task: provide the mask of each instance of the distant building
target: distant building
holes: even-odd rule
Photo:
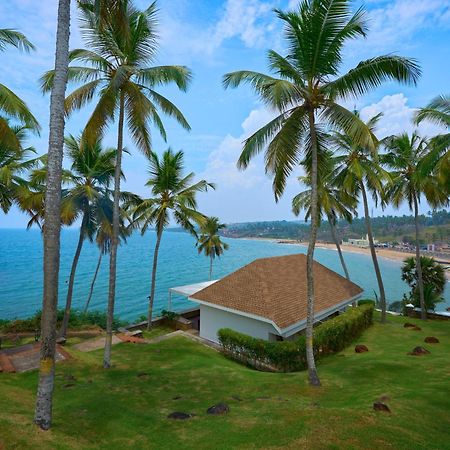
[[[364,248],[368,248],[370,244],[369,243],[368,237],[367,233],[365,237],[366,238],[362,237],[359,239],[355,239],[349,238],[347,244],[350,245]],[[378,241],[374,239],[374,245],[378,245],[379,241]]]

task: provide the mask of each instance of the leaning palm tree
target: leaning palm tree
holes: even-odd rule
[[[344,259],[337,231],[337,222],[339,217],[351,223],[353,217],[357,215],[356,207],[358,202],[355,196],[341,189],[334,184],[334,178],[337,161],[329,150],[319,157],[324,162],[319,165],[318,182],[318,223],[320,224],[325,216],[328,222],[333,240],[335,244],[344,273],[347,279],[350,280],[348,269]],[[299,178],[300,183],[308,188],[295,196],[292,201],[292,209],[294,214],[298,216],[301,210],[305,210],[305,222],[311,218],[311,176],[303,176]],[[308,167],[308,162],[304,160],[304,164]]]
[[[344,43],[352,39],[365,36],[367,30],[365,13],[362,7],[352,14],[349,0],[302,0],[296,11],[288,12],[276,11],[278,17],[284,22],[287,52],[285,57],[272,50],[268,52],[269,65],[275,76],[249,71],[240,71],[227,74],[224,78],[224,87],[235,87],[245,82],[250,84],[268,107],[278,112],[276,117],[246,140],[238,164],[240,168],[245,168],[256,154],[265,150],[266,171],[274,176],[273,187],[276,200],[283,194],[287,178],[299,163],[306,139],[310,139],[312,152],[311,177],[311,230],[307,256],[308,301],[306,334],[308,369],[310,384],[320,385],[315,365],[313,347],[314,297],[313,261],[317,227],[317,206],[318,202],[317,181],[317,150],[320,143],[317,131],[318,123],[337,128],[353,136],[362,145],[372,145],[373,141],[371,134],[363,122],[354,114],[338,103],[342,99],[363,95],[388,80],[396,80],[404,83],[415,84],[420,74],[420,69],[414,60],[391,55],[375,57],[360,63],[346,74],[338,75],[342,64]]]
[[[379,289],[381,312],[381,319],[382,323],[386,323],[386,310],[387,306],[384,285],[376,253],[369,210],[368,197],[368,191],[371,195],[373,200],[377,205],[379,200],[384,198],[384,182],[389,183],[390,177],[388,173],[379,164],[377,151],[372,150],[370,147],[361,145],[351,136],[343,133],[335,132],[333,138],[336,149],[343,155],[336,157],[339,164],[336,170],[335,182],[337,186],[345,192],[356,197],[361,196],[363,201],[365,220],[371,255]],[[381,113],[368,121],[367,125],[373,134],[376,125],[381,115]]]
[[[126,122],[132,138],[139,149],[148,155],[151,151],[150,123],[155,126],[165,140],[166,132],[159,111],[172,117],[186,129],[191,129],[183,115],[175,105],[156,91],[156,87],[174,82],[184,92],[187,88],[192,75],[185,66],[150,66],[155,60],[158,47],[157,24],[157,10],[154,2],[144,11],[138,10],[131,0],[109,2],[94,0],[80,2],[82,36],[89,49],[74,49],[70,54],[70,62],[80,62],[86,64],[81,66],[70,66],[69,71],[69,80],[85,83],[66,98],[66,113],[70,114],[75,110],[80,109],[98,95],[98,101],[85,127],[84,136],[87,142],[94,142],[105,133],[106,129],[117,117],[117,151],[114,193],[113,230],[110,253],[110,268],[106,340],[103,367],[109,369],[111,362],[112,330],[115,296],[117,250],[120,224],[119,200],[124,128]],[[45,92],[53,85],[53,72],[49,72],[42,77],[42,87]]]
[[[384,142],[387,153],[381,156],[381,160],[390,172],[392,181],[386,193],[387,200],[397,208],[405,201],[414,213],[415,223],[416,261],[417,281],[422,321],[427,318],[420,252],[419,219],[419,206],[421,195],[424,194],[432,205],[448,203],[448,197],[439,185],[435,176],[423,167],[430,152],[429,143],[416,133],[409,135],[405,133],[400,135],[387,138]]]
[[[447,133],[443,132],[430,140],[429,145],[431,150],[425,162],[427,166],[431,167],[441,183],[442,189],[450,196],[450,95],[442,95],[436,97],[424,108],[419,109],[415,116],[415,122],[418,124],[425,120],[432,122],[447,130]]]
[[[229,247],[229,245],[221,240],[219,233],[220,230],[226,228],[225,224],[220,223],[219,218],[215,217],[207,217],[207,218],[200,228],[200,235],[197,244],[199,254],[203,252],[207,258],[208,256],[210,260],[209,273],[209,280],[213,279],[212,278],[213,262],[216,257],[220,257]]]
[[[16,94],[4,85],[0,83],[0,143],[20,152],[20,142],[14,129],[11,128],[10,120],[16,121],[31,130],[38,132],[40,128],[37,121],[23,100],[19,98]],[[33,44],[27,39],[25,35],[18,31],[13,29],[0,29],[0,52],[4,51],[7,47],[11,46],[23,51],[28,52],[35,49]]]
[[[61,179],[64,139],[64,100],[67,81],[70,20],[70,0],[59,0],[56,40],[56,47],[54,81],[51,91],[50,106],[50,124],[48,156],[48,169],[45,196],[44,263],[44,286],[41,322],[41,344],[39,377],[34,421],[42,429],[46,430],[51,427],[52,417],[52,406],[54,383],[55,350],[56,346],[56,321],[58,297],[58,287],[60,244],[60,213]]]
[[[152,325],[152,316],[154,303],[158,257],[163,232],[170,223],[171,218],[184,229],[196,236],[195,225],[202,226],[207,218],[197,210],[196,194],[215,187],[214,185],[203,180],[192,184],[195,174],[191,173],[184,175],[184,155],[182,151],[174,153],[169,147],[160,158],[153,151],[149,155],[149,173],[150,177],[146,184],[151,190],[152,197],[141,200],[135,208],[133,215],[134,223],[141,228],[141,234],[145,233],[149,227],[154,226],[156,233],[156,242],[154,251],[148,311],[148,330]]]
[[[104,255],[108,254],[111,246],[112,228],[113,203],[108,193],[101,200],[102,204],[100,210],[102,212],[102,216],[98,222],[95,240],[99,250],[99,255],[96,267],[84,309],[84,314],[88,310],[93,293],[95,284],[101,264]],[[127,237],[131,235],[133,227],[124,225],[127,215],[123,213],[120,219],[120,232],[119,236],[121,241],[126,242]],[[127,196],[128,193],[123,193],[122,196]],[[123,208],[121,208],[121,212],[124,212]]]
[[[70,181],[62,206],[62,215],[69,214],[81,219],[78,242],[72,263],[69,280],[64,315],[59,335],[60,339],[66,337],[70,316],[76,271],[83,244],[86,239],[92,242],[98,227],[105,215],[102,210],[103,204],[104,190],[107,189],[113,178],[115,170],[116,149],[103,149],[101,143],[97,141],[94,145],[89,145],[71,135],[65,141],[67,154],[71,162]]]

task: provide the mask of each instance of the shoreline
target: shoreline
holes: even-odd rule
[[[403,262],[405,258],[415,256],[415,253],[409,252],[404,252],[388,248],[376,248],[376,252],[379,257],[393,261],[399,262]],[[247,237],[245,238],[235,238],[233,239],[256,240],[266,241],[286,245],[297,245],[307,247],[307,242],[302,242],[292,239],[282,239],[259,237]],[[370,249],[368,248],[358,247],[346,244],[341,244],[342,253],[351,253],[364,254],[370,256]],[[316,248],[320,248],[330,250],[337,251],[335,244],[317,241]],[[450,281],[450,271],[445,269],[445,274],[448,281]],[[442,259],[442,261],[450,266],[450,257]]]

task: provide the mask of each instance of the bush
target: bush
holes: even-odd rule
[[[375,308],[376,304],[375,300],[367,299],[361,299],[363,300],[359,300],[357,304],[359,306],[368,305],[366,304],[373,305]]]
[[[307,367],[306,358],[306,345],[305,336],[302,335],[293,341],[271,342],[256,338],[225,328],[218,331],[219,340],[226,355],[233,359],[260,370],[273,370],[287,372],[303,370]],[[314,330],[314,352],[317,358],[343,350],[347,346],[372,324],[374,307],[373,302],[359,307],[350,309],[344,313],[317,326]]]
[[[106,313],[99,311],[93,311],[85,313],[77,310],[73,310],[70,315],[69,326],[70,329],[79,329],[87,327],[97,326],[106,330]],[[37,311],[32,317],[25,319],[19,319],[7,321],[4,320],[0,321],[0,329],[5,333],[12,333],[33,332],[37,329],[40,329],[41,315],[41,311]],[[116,329],[126,324],[126,322],[121,321],[115,316],[113,323],[113,328]],[[59,327],[63,319],[64,314],[64,310],[58,310],[57,315],[57,327]]]

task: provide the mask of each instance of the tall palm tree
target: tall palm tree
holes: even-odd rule
[[[149,163],[149,178],[146,184],[151,190],[152,197],[141,200],[134,210],[133,218],[136,225],[140,226],[143,235],[150,226],[154,226],[156,233],[156,242],[153,257],[148,313],[148,330],[152,325],[152,317],[154,302],[158,256],[163,232],[170,223],[171,218],[184,229],[196,236],[195,224],[202,226],[207,218],[197,210],[196,194],[205,191],[209,188],[214,188],[214,185],[204,180],[193,183],[194,173],[183,175],[184,165],[184,156],[183,151],[173,152],[170,148],[163,153],[160,159],[156,153],[152,152],[148,155]]]
[[[50,124],[48,156],[48,170],[45,197],[44,260],[44,287],[41,323],[41,344],[39,377],[34,421],[42,429],[46,430],[51,427],[52,417],[52,406],[54,383],[55,350],[56,346],[56,321],[58,297],[58,283],[60,251],[60,212],[61,178],[63,153],[65,120],[64,101],[67,81],[70,22],[70,0],[59,0],[57,23],[54,81],[51,91],[50,106]]]
[[[368,190],[376,204],[383,197],[384,187],[384,182],[390,182],[389,174],[379,164],[377,151],[373,151],[371,147],[360,145],[351,135],[335,132],[333,138],[336,148],[342,155],[337,157],[339,165],[336,171],[335,183],[341,189],[349,194],[357,197],[361,196],[363,201],[365,221],[371,255],[379,289],[381,310],[381,319],[382,323],[386,323],[386,310],[387,306],[384,285],[376,253],[372,229],[368,200]],[[381,114],[379,114],[368,121],[367,125],[372,134]]]
[[[16,94],[4,85],[0,83],[0,143],[20,152],[20,141],[15,131],[10,125],[10,120],[18,121],[21,126],[25,126],[29,129],[39,133],[40,128],[37,121],[23,100],[19,98]],[[11,46],[23,51],[28,52],[35,49],[33,44],[27,39],[25,35],[18,31],[13,29],[0,29],[0,52],[4,51],[7,47]]]
[[[277,116],[246,140],[238,164],[240,168],[245,168],[256,154],[265,149],[266,171],[274,176],[273,187],[276,200],[283,194],[287,178],[299,163],[306,138],[310,141],[312,152],[311,177],[311,230],[307,256],[307,271],[308,299],[306,337],[309,380],[312,385],[320,385],[314,360],[313,345],[314,297],[313,259],[317,230],[317,206],[318,202],[317,181],[317,149],[320,144],[317,129],[319,122],[339,129],[353,136],[360,144],[371,145],[374,140],[364,123],[354,114],[337,102],[342,99],[363,95],[388,80],[396,80],[404,83],[415,84],[420,74],[420,69],[414,60],[391,55],[376,57],[361,62],[353,69],[342,75],[338,75],[342,64],[344,44],[349,40],[365,36],[367,28],[364,9],[360,8],[353,14],[350,9],[350,0],[302,0],[295,11],[287,12],[276,10],[277,16],[284,22],[287,53],[285,57],[272,50],[268,52],[269,66],[275,76],[249,71],[240,71],[227,74],[224,78],[224,87],[235,87],[245,82],[250,84],[266,105],[277,112]]]
[[[320,225],[324,215],[327,218],[333,240],[336,246],[341,264],[346,278],[350,280],[348,269],[343,256],[340,243],[337,232],[337,221],[339,217],[351,222],[353,217],[357,215],[356,207],[357,205],[357,198],[353,195],[341,189],[334,184],[334,178],[337,162],[330,151],[325,151],[320,158],[323,162],[319,165],[318,178],[318,221]],[[311,176],[303,176],[299,178],[300,183],[304,184],[307,188],[293,198],[292,203],[293,213],[298,216],[301,210],[306,210],[305,221],[311,218]],[[307,161],[304,161],[305,166],[310,167]]]
[[[25,147],[25,142],[29,129],[25,126],[14,125],[10,127],[15,136],[15,138],[19,144],[19,149],[7,145],[4,141],[0,140],[0,209],[6,214],[14,203],[19,201],[18,197],[21,186],[26,185],[26,181],[23,177],[24,173],[35,167],[40,158],[28,158],[35,153],[34,147]]]
[[[426,160],[427,166],[432,167],[438,178],[441,183],[442,188],[446,191],[447,195],[450,195],[450,95],[443,95],[435,97],[425,108],[419,109],[415,116],[415,123],[418,124],[425,120],[432,122],[442,127],[449,132],[443,133],[431,139],[429,144],[431,150]]]
[[[70,62],[84,62],[85,66],[70,66],[69,71],[69,80],[85,83],[66,98],[66,114],[82,108],[98,94],[98,101],[84,131],[84,136],[87,142],[94,142],[103,135],[109,125],[117,118],[117,151],[114,193],[113,230],[110,253],[110,266],[106,341],[103,364],[104,368],[109,368],[111,363],[112,330],[115,296],[117,250],[120,224],[119,200],[124,128],[126,122],[132,138],[138,148],[148,155],[151,151],[150,124],[155,126],[165,140],[166,133],[159,111],[172,117],[186,129],[191,129],[180,110],[166,98],[156,91],[157,86],[174,83],[184,92],[187,88],[192,74],[185,66],[150,66],[155,60],[158,47],[157,24],[157,10],[155,1],[145,11],[139,11],[131,0],[107,2],[100,0],[87,0],[80,3],[82,36],[88,48],[73,50],[70,54]],[[49,89],[53,82],[53,72],[49,72],[42,77],[42,87],[44,91]]]
[[[76,271],[83,244],[86,239],[93,241],[97,229],[105,217],[105,213],[102,209],[105,203],[104,198],[104,190],[107,189],[113,178],[115,170],[116,149],[103,149],[99,140],[93,145],[89,145],[71,135],[65,141],[67,154],[71,162],[70,183],[63,201],[63,212],[67,211],[76,218],[81,217],[78,241],[71,268],[68,286],[64,316],[59,334],[60,338],[65,338],[69,322]]]
[[[199,254],[203,252],[206,256],[210,258],[209,277],[210,281],[212,278],[213,262],[216,257],[220,257],[229,247],[229,245],[221,240],[219,233],[220,230],[226,228],[225,224],[220,223],[219,218],[215,217],[207,217],[205,221],[200,228],[200,235],[197,244]]]
[[[448,203],[448,197],[439,185],[436,178],[428,171],[422,169],[430,152],[429,143],[415,132],[410,137],[407,133],[387,138],[384,143],[387,153],[381,156],[381,160],[387,167],[391,174],[392,182],[386,193],[387,201],[391,201],[397,209],[403,201],[407,201],[409,208],[414,212],[415,222],[416,262],[417,280],[422,321],[427,318],[420,252],[419,223],[419,206],[421,195],[425,194],[431,204],[443,204]]]

